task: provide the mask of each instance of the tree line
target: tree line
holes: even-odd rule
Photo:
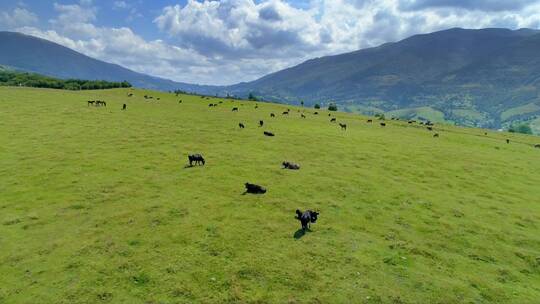
[[[121,82],[112,82],[100,80],[92,80],[70,79],[63,80],[32,73],[28,73],[9,71],[0,71],[0,86],[22,86],[27,87],[48,88],[68,90],[93,90],[119,88],[128,88],[132,86],[129,82],[125,81]]]

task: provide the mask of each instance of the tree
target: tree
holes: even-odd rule
[[[532,130],[529,125],[530,124],[524,123],[523,123],[516,126],[512,125],[512,127],[511,125],[508,131],[512,133],[513,133],[532,134]]]
[[[330,105],[329,103],[328,110],[331,111],[337,111],[338,109],[337,105],[335,103],[331,103]]]
[[[320,109],[321,108],[319,104],[318,103],[314,105],[315,110],[316,109]]]
[[[303,108],[304,105],[304,101],[301,101],[301,105]]]
[[[254,101],[258,101],[258,99],[253,95],[254,94],[250,92],[248,98],[248,100]]]

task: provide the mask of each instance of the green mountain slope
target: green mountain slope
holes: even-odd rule
[[[538,97],[540,66],[540,35],[538,31],[525,29],[514,31],[503,29],[489,29],[477,30],[451,29],[424,35],[417,35],[401,41],[351,53],[314,59],[294,67],[264,77],[256,81],[232,87],[231,92],[240,94],[249,91],[261,96],[298,102],[304,100],[309,103],[333,101],[348,106],[376,107],[384,111],[390,111],[407,108],[431,107],[435,110],[445,112],[446,119],[457,123],[497,128],[507,122],[501,115],[504,111],[536,101]],[[460,115],[464,111],[474,111],[480,115]],[[529,118],[540,112],[525,113]]]
[[[67,91],[0,87],[0,294],[0,303],[459,303],[535,303],[540,296],[540,204],[540,163],[537,137],[456,127],[436,124],[432,133],[419,125],[387,120],[386,127],[366,122],[367,117],[344,113],[331,114],[349,127],[344,131],[329,121],[328,112],[267,103],[225,100],[138,90]],[[311,232],[301,233],[294,209],[315,209],[321,213]],[[243,195],[245,181],[267,186],[266,195]],[[187,167],[187,153],[202,153],[207,161],[205,167]],[[301,164],[299,172],[280,169],[284,159]],[[88,106],[86,100],[107,100],[107,107]],[[273,131],[276,137],[265,137],[262,131]],[[291,108],[289,116],[280,114],[287,108]],[[264,127],[257,126],[260,119],[264,120]],[[247,126],[239,130],[239,121]],[[151,102],[144,95],[154,96]]]

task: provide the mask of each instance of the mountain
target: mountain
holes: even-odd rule
[[[367,114],[384,113],[391,116],[452,122],[457,124],[496,128],[507,127],[511,124],[534,121],[540,127],[540,31],[529,29],[510,30],[506,29],[486,29],[474,30],[456,28],[427,34],[416,35],[400,41],[344,54],[313,59],[296,66],[270,74],[254,81],[230,86],[203,86],[177,82],[138,73],[119,66],[94,59],[49,41],[17,33],[0,32],[0,64],[13,68],[61,78],[101,79],[111,81],[128,81],[136,87],[164,90],[181,90],[205,94],[234,95],[246,97],[251,93],[263,99],[297,104],[303,101],[307,105],[336,103],[340,110]]]
[[[195,91],[206,92],[208,87],[176,82],[135,72],[118,65],[97,60],[55,43],[31,36],[13,32],[0,32],[0,64],[18,70],[38,73],[44,75],[61,78],[72,78],[92,80],[121,81],[128,81],[134,86],[143,88],[163,90],[172,90],[179,89],[191,92]]]
[[[304,100],[306,104],[336,102],[344,110],[364,112],[389,112],[394,116],[415,117],[422,116],[464,124],[492,127],[498,127],[511,121],[531,118],[540,113],[540,31],[528,29],[513,30],[497,29],[470,30],[456,28],[433,33],[413,36],[398,42],[344,54],[313,59],[296,66],[274,73],[252,82],[239,84],[228,88],[229,93],[243,95],[249,92],[261,97],[276,100],[284,100],[295,103]]]

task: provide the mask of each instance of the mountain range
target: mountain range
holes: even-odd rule
[[[206,94],[246,96],[250,93],[262,99],[298,104],[303,101],[306,105],[336,103],[341,110],[371,114],[383,112],[393,116],[453,122],[458,124],[497,128],[517,122],[533,121],[540,112],[540,31],[529,29],[486,29],[474,30],[456,28],[427,34],[416,35],[400,41],[349,53],[312,59],[293,67],[270,74],[254,81],[228,86],[203,86],[172,81],[137,73],[123,67],[94,59],[49,41],[17,33],[0,32],[0,64],[17,69],[63,78],[101,79],[112,81],[128,81],[137,87],[165,90],[181,90]]]

